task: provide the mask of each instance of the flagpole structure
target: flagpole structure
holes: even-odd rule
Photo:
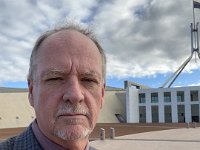
[[[195,19],[194,6],[194,0],[193,1],[193,18],[194,28],[195,30]]]
[[[170,88],[171,86],[177,78],[181,73],[183,70],[191,60],[193,56],[194,52],[196,55],[197,53],[200,60],[199,45],[199,39],[198,28],[199,22],[196,23],[195,20],[195,15],[194,8],[199,8],[200,10],[200,3],[193,0],[193,24],[192,22],[190,26],[191,30],[191,54],[189,58],[172,74],[161,87],[161,88],[165,88],[166,85],[168,85],[167,88]],[[196,59],[195,57],[195,61],[196,63]]]

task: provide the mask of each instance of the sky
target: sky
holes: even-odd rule
[[[98,39],[105,51],[107,58],[107,78],[106,82],[108,86],[118,87],[123,88],[125,79],[127,80],[155,88],[160,87],[191,54],[191,50],[190,23],[193,21],[192,16],[192,0],[55,0],[22,0],[18,1],[14,0],[0,0],[0,87],[11,87],[26,88],[27,84],[26,79],[28,70],[30,54],[37,37],[46,30],[53,27],[56,23],[71,20],[78,22],[84,25],[91,26],[94,30]],[[172,86],[195,86],[200,85],[200,60],[193,58]],[[200,21],[200,9],[195,9],[195,15],[196,21]]]

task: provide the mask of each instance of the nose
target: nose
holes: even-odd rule
[[[69,102],[73,104],[74,103],[81,103],[84,99],[83,90],[82,92],[81,86],[78,80],[79,79],[74,78],[70,78],[72,79],[69,79],[67,84],[66,85],[65,92],[63,96],[63,100],[66,102]]]

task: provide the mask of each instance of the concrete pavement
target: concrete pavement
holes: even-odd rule
[[[91,145],[99,150],[151,150],[199,150],[200,148],[200,128],[183,128],[181,129],[175,129],[159,131],[149,132],[136,134],[128,135],[117,137],[113,140],[109,139],[103,140],[105,141],[98,140],[90,142]]]

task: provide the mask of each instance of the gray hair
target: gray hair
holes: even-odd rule
[[[35,43],[34,47],[33,47],[30,59],[29,70],[28,76],[28,80],[32,80],[34,79],[33,74],[37,67],[35,63],[35,60],[37,56],[37,52],[42,42],[48,37],[57,32],[64,30],[72,30],[77,31],[81,33],[86,36],[94,42],[98,49],[101,55],[102,63],[102,73],[104,81],[105,83],[106,75],[106,58],[105,53],[103,49],[96,38],[91,28],[87,27],[87,28],[82,27],[80,24],[70,23],[62,23],[64,24],[60,24],[52,29],[48,30],[42,34],[40,36]]]

